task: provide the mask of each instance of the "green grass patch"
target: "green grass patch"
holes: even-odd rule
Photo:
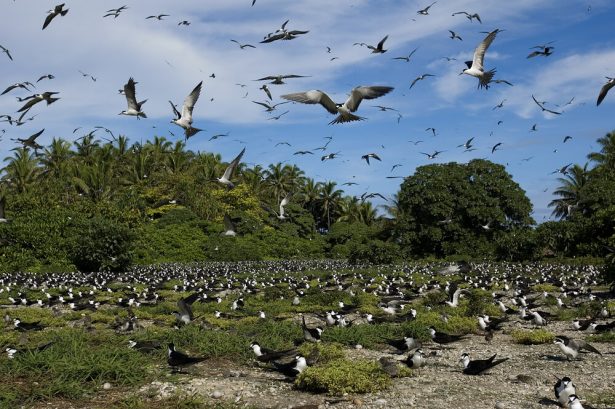
[[[555,337],[553,333],[543,329],[527,330],[516,329],[511,332],[511,336],[514,342],[518,344],[527,345],[533,345],[551,343],[554,341]]]
[[[612,332],[607,332],[599,334],[593,334],[587,337],[586,341],[588,342],[609,343],[615,343],[615,332],[610,331]]]
[[[346,393],[366,393],[375,392],[386,389],[391,385],[391,378],[385,373],[382,370],[377,362],[362,360],[357,360],[337,359],[320,366],[310,367],[304,370],[299,376],[296,381],[296,385],[299,389],[314,392],[322,392],[332,395],[342,395]]]

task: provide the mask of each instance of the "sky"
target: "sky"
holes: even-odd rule
[[[607,76],[615,76],[615,37],[611,34],[615,3],[608,0],[481,0],[437,0],[424,16],[416,12],[432,3],[424,0],[303,0],[253,0],[111,1],[94,0],[66,2],[67,15],[55,17],[45,30],[41,29],[48,11],[58,3],[39,0],[2,0],[0,19],[0,45],[9,50],[13,60],[0,51],[0,89],[25,80],[36,84],[29,92],[18,88],[0,97],[0,113],[15,117],[22,104],[17,98],[47,91],[59,92],[60,101],[48,106],[40,102],[25,117],[34,119],[18,127],[0,121],[0,159],[12,155],[17,144],[10,138],[25,138],[45,128],[37,142],[46,146],[55,136],[73,141],[101,125],[137,143],[162,135],[172,141],[183,139],[182,129],[174,124],[169,99],[179,105],[199,81],[203,81],[202,93],[193,111],[194,126],[204,130],[188,140],[188,150],[219,153],[228,162],[245,146],[244,162],[251,166],[281,162],[298,165],[310,177],[320,181],[334,180],[350,196],[375,191],[389,198],[398,191],[402,179],[390,179],[386,176],[410,176],[418,166],[483,158],[502,164],[532,200],[536,222],[548,220],[552,210],[548,206],[560,175],[551,173],[569,163],[585,164],[587,153],[600,149],[595,140],[614,129],[615,94],[596,107],[596,98]],[[286,103],[270,114],[252,101],[279,103],[283,94],[319,89],[338,102],[344,102],[352,88],[363,85],[391,86],[396,89],[381,98],[363,101],[356,113],[367,119],[351,123],[328,125],[334,117],[319,105]],[[494,84],[487,90],[477,88],[477,79],[460,73],[487,31],[501,30],[485,54],[485,69],[497,69],[496,77],[514,85]],[[147,120],[117,114],[126,108],[126,98],[118,93],[131,76],[136,80],[137,100],[148,99],[143,107]],[[288,19],[287,29],[310,31],[292,40],[260,43],[266,35],[278,29]],[[258,79],[269,75],[303,75],[276,86]],[[526,58],[532,47],[547,44],[554,48],[551,55]],[[375,54],[359,43],[375,45],[388,34],[383,53]],[[543,113],[531,98],[532,94],[548,108],[563,114]],[[103,17],[108,9],[127,6],[117,18]],[[375,152],[383,161],[364,162],[360,156]],[[458,146],[473,137],[474,151],[466,152]],[[460,11],[478,13],[483,23],[466,18]],[[271,102],[259,87],[266,83],[274,96]],[[320,161],[323,154],[340,152],[335,160]],[[410,90],[411,81],[423,74],[433,75],[417,82]],[[298,150],[312,150],[314,155],[292,155]],[[242,49],[230,39],[255,46]],[[332,137],[325,153],[313,149],[324,145]],[[407,56],[416,49],[409,62],[393,58]],[[423,154],[444,151],[433,160]],[[449,38],[451,29],[463,40]],[[54,79],[35,80],[50,73]],[[160,20],[146,16],[168,14]],[[102,131],[96,132],[99,138],[110,137]],[[382,112],[376,105],[394,108]],[[210,136],[227,133],[212,141]],[[341,186],[348,181],[358,185]]]

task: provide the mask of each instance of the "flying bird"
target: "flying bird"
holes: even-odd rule
[[[172,102],[169,101],[176,116],[171,122],[179,126],[184,129],[186,140],[200,131],[202,130],[200,129],[192,127],[193,120],[192,115],[194,106],[199,98],[202,86],[202,81],[200,81],[185,99],[180,113]]]
[[[51,80],[55,78],[55,76],[51,74],[46,74],[48,75],[44,75],[38,78],[37,83],[44,79],[48,79]]]
[[[290,112],[290,110],[289,112],[288,110],[276,116],[271,116],[273,117],[268,118],[268,120],[278,120],[284,115]]]
[[[304,30],[295,30],[287,31],[286,26],[289,21],[290,20],[286,20],[282,25],[280,29],[273,33],[269,33],[260,43],[268,43],[273,42],[279,40],[291,40],[295,38],[300,35],[306,34],[310,31]]]
[[[599,94],[596,105],[599,106],[602,102],[611,88],[615,85],[615,78],[607,77],[607,81],[602,87]]]
[[[425,73],[427,74],[423,74],[415,78],[412,82],[409,88],[410,89],[412,89],[415,84],[419,81],[426,79],[428,77],[432,77],[436,76],[431,74]]]
[[[359,86],[352,90],[349,97],[343,104],[337,104],[325,93],[319,90],[311,90],[306,92],[302,92],[282,95],[281,98],[297,102],[308,104],[321,104],[330,114],[338,114],[338,116],[328,124],[333,124],[364,120],[365,118],[352,114],[357,110],[360,104],[363,99],[373,99],[378,98],[392,91],[395,88],[386,86]]]
[[[14,140],[20,143],[25,147],[31,148],[35,150],[35,152],[39,149],[41,149],[44,147],[42,146],[36,142],[36,140],[45,130],[46,129],[42,129],[42,130],[32,135],[25,139],[19,138],[18,138]]]
[[[545,102],[540,102],[535,98],[533,94],[532,93],[532,98],[535,103],[540,107],[543,112],[548,112],[557,115],[561,115],[561,112],[557,112],[552,110],[550,110],[544,107]]]
[[[59,15],[64,16],[68,13],[69,9],[63,9],[65,3],[61,3],[63,4],[56,5],[53,10],[49,10],[48,13],[49,13],[44,22],[42,29],[43,30],[48,26],[55,17]]]
[[[409,62],[414,53],[418,50],[418,47],[416,48],[406,56],[396,57],[395,57],[391,59],[398,60],[402,60],[406,62]]]
[[[420,152],[421,154],[426,155],[429,160],[432,160],[436,158],[439,154],[445,152],[443,151],[437,151],[437,150],[433,152],[435,153],[430,154],[428,153]]]
[[[568,142],[567,141],[572,139],[572,137],[568,135],[564,137],[563,142],[564,143]]]
[[[145,18],[146,19],[155,19],[160,21],[163,20],[164,17],[168,17],[170,15],[164,14],[160,14],[158,15],[151,15]]]
[[[231,162],[226,169],[223,175],[219,178],[217,178],[217,181],[227,186],[229,189],[234,188],[235,185],[232,183],[231,179],[235,170],[239,164],[243,155],[245,152],[245,147]]]
[[[252,48],[257,48],[253,45],[249,44],[243,44],[237,41],[237,40],[232,39],[229,41],[236,43],[242,50],[247,47]]]
[[[121,13],[123,11],[129,8],[125,5],[122,6],[118,8],[107,10],[107,14],[103,15],[103,18],[111,16],[113,16],[115,20]]]
[[[417,14],[423,15],[427,15],[429,14],[428,12],[431,7],[438,2],[436,1],[435,1],[428,6],[423,9],[417,11]]]
[[[497,33],[502,30],[496,29],[489,33],[481,43],[475,49],[472,61],[466,61],[467,69],[462,70],[462,74],[470,75],[478,78],[479,82],[478,88],[483,88],[488,89],[490,81],[491,82],[496,71],[495,69],[485,71],[483,65],[485,53],[495,38]]]
[[[10,53],[9,49],[6,48],[1,45],[0,46],[0,50],[6,54],[8,58],[12,61],[13,59]]]
[[[371,45],[367,45],[367,48],[372,50],[372,53],[383,53],[387,51],[386,49],[383,49],[384,42],[388,39],[388,35],[386,35],[377,45],[376,47],[375,47]]]
[[[278,75],[268,76],[254,80],[257,81],[264,81],[271,80],[270,84],[277,84],[275,85],[285,84],[284,79],[295,78],[304,78],[309,76],[290,74],[288,75]]]
[[[455,39],[460,39],[458,40],[462,41],[462,39],[458,34],[451,30],[448,30],[450,34],[450,38],[454,40]]]
[[[476,13],[471,14],[465,11],[461,11],[459,12],[452,13],[452,17],[453,16],[461,14],[464,14],[468,20],[469,19],[471,23],[473,19],[475,19],[481,23],[483,23],[482,22],[479,15]]]
[[[41,94],[37,94],[27,98],[25,98],[29,101],[25,103],[17,112],[22,112],[22,114],[19,118],[19,122],[33,106],[38,103],[44,101],[49,105],[55,102],[60,99],[52,96],[58,94],[58,92],[45,92]]]
[[[336,152],[338,153],[331,153],[327,155],[325,155],[321,157],[321,161],[331,160],[332,159],[336,158],[339,154],[341,152]]]
[[[262,106],[265,107],[265,112],[273,112],[276,108],[278,106],[284,104],[290,103],[290,101],[287,101],[271,105],[266,102],[251,101],[254,103]]]
[[[3,95],[17,88],[21,88],[25,90],[30,91],[31,90],[27,87],[30,86],[34,87],[34,85],[27,81],[26,82],[22,82],[13,84],[7,87],[0,95]]]
[[[472,142],[474,138],[473,136],[472,138],[468,139],[465,143],[457,146],[458,147],[462,147],[467,150],[468,149],[472,148]]]
[[[267,96],[271,101],[272,99],[272,95],[269,89],[266,84],[263,84],[259,89],[264,91]]]
[[[370,164],[370,158],[380,161],[381,161],[380,157],[376,154],[374,153],[369,153],[364,155],[360,158],[366,161],[369,166]]]
[[[425,131],[431,131],[434,137],[436,136],[436,129],[432,127],[428,127],[430,128],[426,128]]]
[[[552,46],[547,46],[553,42],[549,42],[549,43],[532,47],[529,49],[536,49],[536,51],[534,51],[527,56],[528,59],[531,58],[538,56],[543,56],[547,57],[553,53],[554,47]]]
[[[119,115],[136,116],[138,120],[140,117],[147,118],[146,114],[141,111],[141,106],[148,100],[144,100],[138,103],[136,99],[135,82],[131,76],[128,81],[124,86],[124,94],[126,98],[127,102],[127,109],[121,112]]]

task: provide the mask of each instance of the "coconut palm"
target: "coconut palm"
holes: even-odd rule
[[[576,164],[569,168],[565,177],[557,178],[560,185],[553,194],[559,197],[551,201],[547,206],[554,207],[552,216],[562,219],[568,219],[579,207],[582,199],[581,194],[583,188],[589,180],[588,164],[587,163],[582,167]]]
[[[13,157],[7,157],[3,160],[9,164],[3,169],[5,173],[4,179],[8,181],[10,186],[11,186],[19,192],[26,192],[36,181],[40,174],[40,168],[37,166],[39,162],[34,152],[30,153],[29,149],[25,147],[21,147],[16,150]]]
[[[337,183],[330,181],[320,185],[318,201],[322,217],[326,223],[327,230],[329,230],[331,226],[331,220],[334,219],[339,209],[342,198],[343,191],[339,189],[336,189]]]
[[[605,166],[610,169],[615,169],[615,130],[598,139],[597,141],[601,146],[600,152],[593,152],[587,155],[588,159],[594,162],[599,166]]]

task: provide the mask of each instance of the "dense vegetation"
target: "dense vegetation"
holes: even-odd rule
[[[103,143],[91,132],[73,143],[56,138],[39,153],[23,147],[5,159],[0,181],[0,203],[5,203],[8,223],[0,223],[0,271],[119,270],[136,263],[143,264],[172,261],[226,260],[284,258],[342,258],[386,264],[401,258],[438,257],[523,260],[545,257],[604,257],[612,263],[615,245],[615,132],[598,139],[601,150],[588,154],[589,164],[571,166],[563,173],[551,204],[559,220],[536,225],[531,216],[531,202],[502,166],[482,159],[463,164],[451,163],[422,166],[404,180],[399,193],[385,207],[387,215],[382,217],[369,201],[347,195],[333,182],[318,182],[306,176],[298,166],[278,163],[266,167],[241,165],[235,177],[237,187],[230,191],[214,180],[227,168],[218,154],[187,151],[184,141],[171,142],[162,137],[131,145],[123,135]],[[292,193],[284,221],[277,218],[279,203],[288,193]],[[237,237],[223,236],[225,215],[236,224]]]

